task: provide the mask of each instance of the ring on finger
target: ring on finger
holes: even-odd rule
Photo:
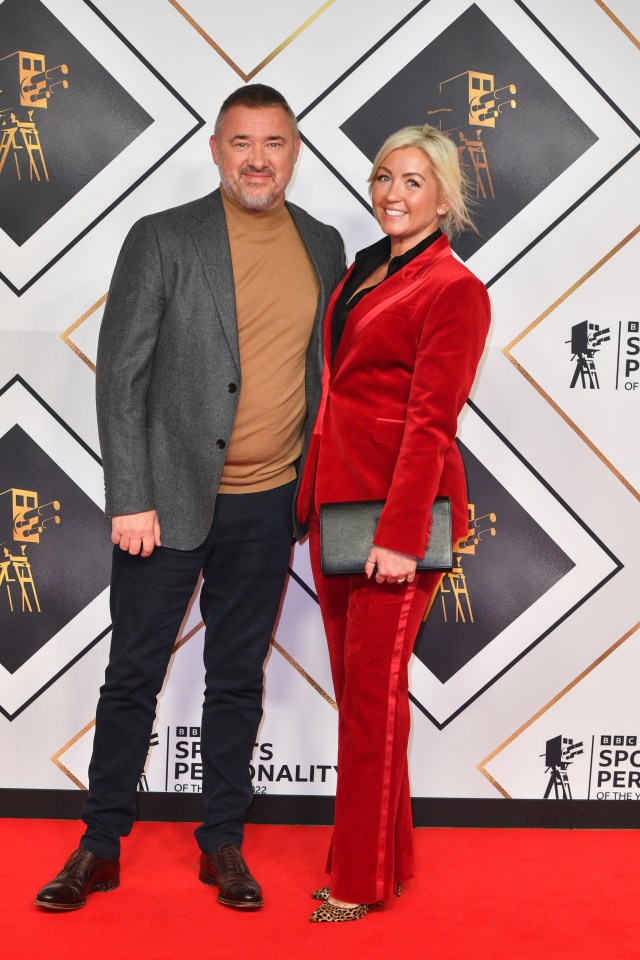
[[[406,581],[406,577],[401,577],[403,578],[397,578],[396,582],[399,583],[397,584],[403,583]]]

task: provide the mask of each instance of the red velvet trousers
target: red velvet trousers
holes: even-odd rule
[[[319,528],[315,515],[310,522],[310,551],[313,572],[328,643],[334,687],[339,710],[338,769],[334,827],[327,865],[331,895],[351,903],[372,903],[391,898],[395,884],[404,882],[413,873],[413,839],[407,755],[410,720],[408,693],[408,664],[421,620],[442,574],[436,572],[419,574],[413,584],[380,584],[363,576],[323,576],[320,569]]]

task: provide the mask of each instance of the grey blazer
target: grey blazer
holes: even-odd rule
[[[204,541],[210,529],[225,456],[236,413],[242,383],[231,258],[221,197],[218,189],[206,197],[141,219],[133,226],[124,243],[117,262],[100,331],[96,382],[98,425],[105,477],[106,511],[108,516],[157,509],[163,546],[184,550],[194,549]],[[315,320],[306,358],[307,417],[300,475],[321,394],[322,352],[322,319],[330,294],[345,271],[343,242],[335,228],[324,225],[293,204],[287,205],[316,269],[320,288]],[[297,538],[303,533],[293,518]]]

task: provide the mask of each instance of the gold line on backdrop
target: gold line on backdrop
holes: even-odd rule
[[[71,339],[71,334],[78,328],[101,306],[106,302],[107,294],[105,294],[77,320],[60,335],[61,338],[84,363],[95,373],[96,369],[95,365],[80,349]]]
[[[281,655],[312,687],[327,703],[337,710],[337,704],[333,699],[276,640],[272,636],[270,643]],[[204,622],[200,621],[189,633],[179,639],[174,646],[172,653],[174,653],[185,644],[204,626]]]
[[[544,399],[549,403],[556,412],[586,444],[629,491],[636,499],[640,500],[640,494],[624,476],[550,396],[544,389],[526,370],[515,358],[510,351],[527,336],[561,304],[639,233],[640,229],[640,224],[624,238],[565,292],[556,301],[513,340],[503,348],[503,354]]]
[[[204,622],[200,621],[196,626],[191,629],[188,633],[178,639],[175,644],[172,650],[172,655],[176,653],[178,649],[179,649],[184,645],[204,626]]]
[[[81,790],[85,790],[89,788],[81,781],[61,762],[60,757],[95,726],[95,719],[93,719],[75,735],[51,757],[51,761]],[[272,636],[270,643],[281,655],[312,687],[333,709],[338,710],[337,704],[326,692]],[[177,641],[172,650],[172,656],[194,636],[204,625],[202,620],[186,634]]]
[[[51,757],[51,761],[81,790],[89,789],[59,760],[60,756],[69,749],[82,737],[90,731],[95,725],[95,717]]]
[[[337,703],[329,695],[301,666],[272,636],[271,641],[272,646],[282,655],[284,659],[292,665],[300,674],[322,697],[326,702],[336,710],[338,709]]]
[[[508,793],[484,767],[512,743],[528,728],[595,669],[627,640],[640,628],[640,620],[572,681],[541,708],[528,720],[478,764],[477,768],[505,798],[512,799]]]
[[[640,42],[631,32],[613,13],[607,5],[600,0],[595,0],[596,3],[603,11],[636,47],[640,48]]]
[[[225,61],[244,81],[248,82],[277,56],[333,4],[336,0],[328,0],[294,31],[261,62],[252,70],[246,74],[231,58],[187,12],[176,0],[167,0],[189,23],[200,35]]]

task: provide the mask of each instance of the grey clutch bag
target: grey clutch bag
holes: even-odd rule
[[[364,566],[370,551],[384,501],[363,501],[355,502],[321,504],[320,513],[321,568],[324,575],[348,575],[364,573]],[[451,506],[449,497],[436,497],[432,510],[432,524],[429,544],[424,557],[418,560],[417,571],[451,569],[453,563]]]

